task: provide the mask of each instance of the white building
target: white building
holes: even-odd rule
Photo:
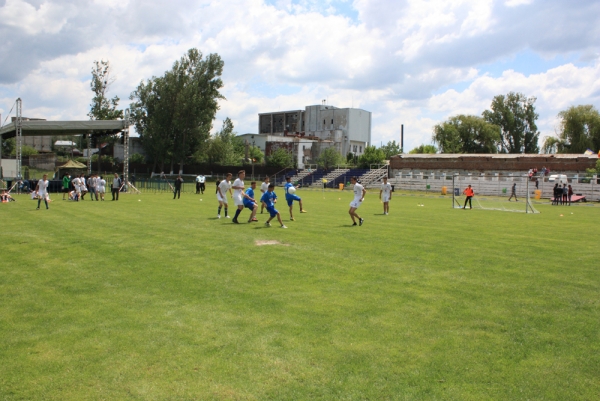
[[[319,105],[306,106],[304,110],[298,110],[264,113],[259,113],[258,132],[250,141],[249,134],[243,136],[251,145],[252,140],[268,155],[267,142],[294,142],[294,154],[298,159],[298,167],[302,168],[304,163],[309,163],[318,157],[321,151],[327,147],[334,146],[341,155],[345,156],[351,152],[356,155],[363,155],[366,146],[371,145],[371,112],[360,109],[350,108],[339,108],[325,104]],[[318,142],[318,146],[313,145]]]

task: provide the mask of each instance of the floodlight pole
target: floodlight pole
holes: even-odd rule
[[[16,101],[16,119],[15,123],[16,133],[16,165],[17,181],[22,179],[22,101],[20,97]]]
[[[129,185],[129,178],[128,180],[129,172],[129,131],[130,117],[130,113],[129,109],[125,109],[125,127],[123,131],[123,141],[124,151],[123,178],[123,182]]]

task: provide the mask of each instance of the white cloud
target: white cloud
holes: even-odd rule
[[[261,0],[159,0],[152,2],[137,0],[80,1],[62,0],[7,0],[0,7],[0,36],[8,38],[0,46],[0,110],[6,114],[17,95],[24,99],[25,114],[51,118],[86,118],[92,93],[88,87],[93,60],[109,59],[117,79],[108,94],[120,96],[122,106],[140,81],[163,73],[190,48],[197,47],[205,54],[217,52],[225,62],[223,94],[228,98],[221,103],[218,119],[232,117],[238,132],[256,132],[258,112],[302,108],[326,98],[337,107],[360,107],[373,112],[373,142],[399,139],[400,124],[405,124],[407,149],[430,141],[432,126],[450,115],[462,113],[480,114],[496,95],[516,91],[536,97],[541,129],[549,130],[557,112],[570,105],[598,101],[600,94],[597,81],[600,32],[596,17],[600,14],[600,3],[587,0],[575,3],[564,0],[551,0],[547,2],[488,0],[356,0],[352,3],[358,14],[358,20],[336,11],[350,4],[342,1],[280,0],[266,4]],[[497,60],[509,60],[524,49],[551,61],[557,56],[578,55],[578,64],[555,65],[535,75],[519,69],[519,65],[507,67],[504,72],[493,70]]]

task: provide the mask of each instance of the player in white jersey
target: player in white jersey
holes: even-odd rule
[[[44,174],[42,179],[40,180],[39,181],[36,187],[36,191],[38,195],[38,205],[36,209],[37,210],[41,209],[40,208],[41,200],[43,199],[45,203],[46,207],[46,209],[49,209],[48,202],[48,189],[49,183],[47,179],[47,174]]]
[[[383,182],[381,185],[380,193],[379,197],[383,204],[384,215],[388,215],[389,213],[389,201],[391,200],[392,194],[392,189],[391,184],[388,183],[388,179],[386,175],[384,178],[383,176]]]
[[[227,192],[228,190],[231,196],[231,182],[230,182],[232,175],[231,173],[228,173],[225,179],[218,184],[217,189],[217,199],[219,202],[218,213],[217,218],[221,217],[220,215],[222,207],[224,207],[225,217],[229,219],[228,211]]]
[[[100,176],[98,180],[98,193],[102,202],[103,201],[106,199],[104,199],[106,190],[106,180],[103,179],[103,176]]]
[[[266,176],[264,181],[261,185],[260,190],[262,194],[266,193],[268,191],[269,183],[270,180],[268,176]],[[264,207],[265,209],[264,203],[261,202],[261,214],[263,213]],[[262,195],[261,196],[262,198]]]
[[[243,200],[244,198],[244,186],[245,170],[240,170],[238,173],[238,178],[234,182],[232,186],[233,192],[233,197],[234,203],[237,207],[232,223],[239,224],[237,219],[239,215],[244,208]]]
[[[364,221],[355,211],[359,208],[363,201],[366,191],[362,185],[358,183],[357,177],[351,177],[351,182],[354,186],[354,198],[350,205],[349,213],[353,221],[353,225],[357,225],[356,218],[358,218],[360,227]]]

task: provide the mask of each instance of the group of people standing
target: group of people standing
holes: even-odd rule
[[[571,205],[571,201],[573,193],[572,185],[563,184],[563,188],[557,183],[553,189],[553,194],[554,196],[552,200],[552,205]]]
[[[104,201],[105,197],[107,182],[102,175],[92,174],[87,177],[84,174],[76,175],[72,179],[70,174],[65,174],[62,179],[63,189],[63,200],[68,196],[68,200],[75,201],[85,200],[85,196],[90,193],[89,200]],[[111,187],[112,199],[113,201],[118,200],[120,191],[122,187],[122,180],[116,172],[113,177]]]

